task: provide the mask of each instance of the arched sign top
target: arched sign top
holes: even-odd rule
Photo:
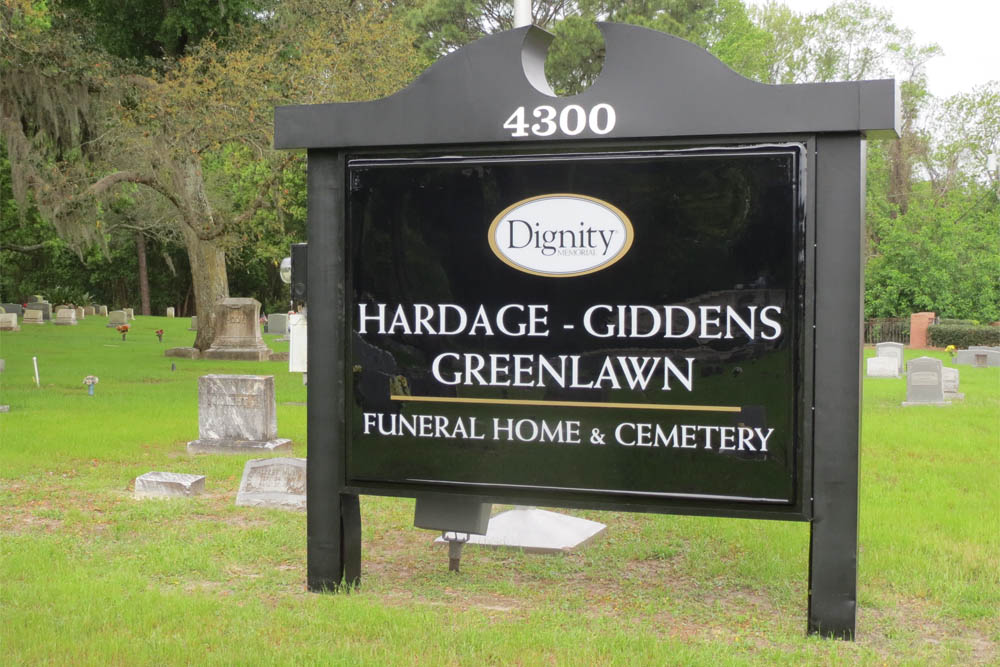
[[[278,107],[275,113],[275,148],[334,148],[542,141],[562,139],[625,139],[687,136],[851,132],[875,137],[898,136],[898,88],[894,80],[775,85],[757,83],[740,76],[703,48],[666,33],[624,24],[600,23],[607,51],[603,72],[590,88],[575,96],[555,98],[544,76],[545,57],[552,35],[536,27],[526,27],[488,36],[443,57],[406,88],[389,97],[373,101]]]

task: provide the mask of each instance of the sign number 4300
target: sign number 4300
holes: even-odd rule
[[[571,104],[558,111],[554,107],[547,105],[537,106],[531,112],[531,116],[539,122],[530,123],[526,117],[525,106],[518,107],[503,124],[503,128],[511,130],[511,137],[526,137],[532,135],[542,137],[553,136],[557,131],[569,136],[575,136],[589,128],[594,134],[605,135],[612,131],[616,122],[616,114],[613,107],[606,103],[599,103],[587,111],[579,105]]]

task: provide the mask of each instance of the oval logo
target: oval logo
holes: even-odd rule
[[[522,200],[505,209],[493,221],[489,229],[489,243],[494,253],[504,262],[516,269],[529,274],[551,277],[570,277],[593,273],[614,264],[626,254],[632,245],[634,234],[632,224],[623,212],[611,204],[596,198],[572,194],[549,194]]]

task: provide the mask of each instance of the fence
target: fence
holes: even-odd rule
[[[885,342],[895,342],[909,345],[910,339],[910,318],[872,318],[865,321],[864,344],[875,344]]]

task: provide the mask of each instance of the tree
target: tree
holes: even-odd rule
[[[238,232],[263,206],[280,206],[282,169],[302,160],[299,154],[279,156],[270,150],[274,105],[371,98],[397,90],[416,73],[416,60],[411,38],[380,6],[329,8],[317,0],[286,0],[252,23],[233,26],[225,43],[206,39],[196,45],[187,42],[183,55],[151,70],[116,59],[81,42],[87,20],[72,11],[52,13],[50,23],[9,32],[3,37],[18,48],[4,65],[4,73],[22,71],[29,73],[4,87],[3,130],[18,159],[22,198],[29,186],[43,211],[54,220],[61,235],[79,243],[100,242],[101,205],[122,192],[141,200],[166,202],[169,213],[158,219],[180,237],[187,251],[200,325],[195,347],[206,349],[215,336],[214,304],[229,295],[225,253],[238,245]],[[269,163],[272,175],[253,199],[238,213],[206,168],[215,157],[234,145],[246,146],[252,159]],[[9,12],[13,25],[28,26],[27,12],[16,6]],[[50,105],[44,96],[54,81],[61,100]],[[72,67],[73,58],[82,58],[86,67]]]

